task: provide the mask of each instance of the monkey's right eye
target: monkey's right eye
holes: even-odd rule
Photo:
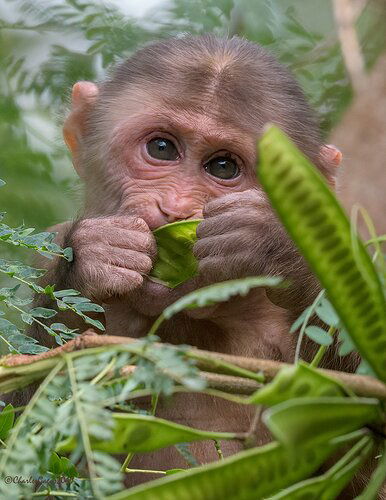
[[[150,140],[146,145],[147,153],[153,158],[166,161],[175,161],[179,159],[179,154],[177,149],[171,140],[164,138],[158,137]]]

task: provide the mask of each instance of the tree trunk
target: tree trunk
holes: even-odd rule
[[[369,76],[362,92],[357,96],[339,124],[332,133],[330,142],[340,148],[343,154],[343,165],[338,177],[338,189],[339,197],[349,214],[354,203],[364,207],[369,213],[375,225],[378,234],[386,234],[386,54],[383,54],[378,60]],[[362,220],[359,226],[362,234],[367,234]]]

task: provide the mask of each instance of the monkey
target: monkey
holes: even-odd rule
[[[163,342],[189,345],[218,352],[293,362],[297,336],[289,335],[289,327],[301,311],[312,302],[320,290],[320,285],[280,223],[255,175],[255,167],[259,162],[256,144],[267,122],[274,123],[284,130],[304,154],[312,161],[333,188],[341,154],[335,147],[323,143],[317,121],[301,89],[289,71],[261,46],[238,37],[220,38],[213,35],[187,36],[150,43],[118,65],[104,82],[77,82],[72,88],[72,106],[64,125],[64,139],[71,153],[74,167],[84,185],[84,204],[77,219],[55,227],[58,244],[73,247],[74,257],[72,262],[55,259],[44,280],[60,289],[74,288],[104,307],[107,334],[141,338],[163,309],[188,292],[209,284],[254,275],[281,276],[292,284],[287,288],[272,290],[265,288],[254,289],[246,297],[235,297],[226,302],[205,308],[184,311],[165,323],[158,333]],[[147,278],[158,255],[152,230],[167,223],[201,218],[193,251],[198,263],[198,276],[171,290]],[[171,404],[160,405],[157,415],[179,423],[209,430],[246,431],[251,424],[253,409],[199,394],[177,394]],[[173,447],[134,457],[132,467],[163,470],[187,466]],[[200,463],[217,460],[216,449],[206,443],[195,443],[191,448]],[[224,456],[240,451],[239,443],[223,442]],[[325,367],[344,369],[342,361],[326,357]],[[46,345],[50,343],[44,332],[34,327],[33,335]],[[147,475],[130,475],[132,484],[155,477]],[[259,445],[268,440],[267,431],[258,432]],[[85,325],[72,318],[70,326],[85,330]]]

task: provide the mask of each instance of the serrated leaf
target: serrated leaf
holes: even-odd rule
[[[212,305],[216,303],[226,301],[233,296],[239,295],[244,296],[248,294],[251,289],[258,287],[276,287],[282,285],[282,279],[277,277],[248,277],[214,284],[194,291],[184,296],[168,307],[164,310],[163,315],[168,319],[179,312],[185,309],[190,309]]]

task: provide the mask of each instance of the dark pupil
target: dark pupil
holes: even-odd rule
[[[150,156],[156,159],[171,161],[177,160],[179,156],[176,148],[170,140],[162,138],[156,138],[151,140],[147,144],[147,151]]]
[[[235,161],[229,158],[223,157],[218,157],[209,161],[205,166],[206,171],[212,175],[219,178],[224,179],[231,179],[235,177],[239,174],[239,169]]]

